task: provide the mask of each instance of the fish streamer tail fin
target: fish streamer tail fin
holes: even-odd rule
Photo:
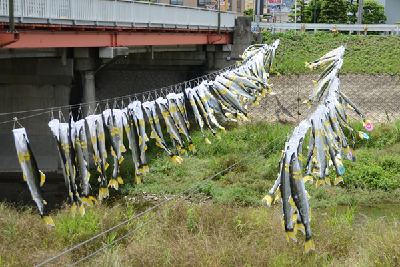
[[[315,245],[312,239],[308,240],[305,243],[305,253],[307,253],[311,250],[315,250]]]
[[[42,214],[41,219],[44,224],[44,225],[49,226],[55,226],[55,224],[52,219],[49,215],[43,215]]]

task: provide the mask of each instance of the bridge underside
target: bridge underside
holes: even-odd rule
[[[108,27],[57,25],[31,24],[24,24],[16,25],[16,33],[8,33],[8,24],[0,24],[0,47],[13,48],[41,48],[64,47],[118,47],[142,45],[179,45],[202,44],[232,44],[232,32],[223,30],[219,36],[216,30],[192,29],[164,29],[150,28]]]

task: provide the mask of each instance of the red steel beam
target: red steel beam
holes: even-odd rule
[[[20,36],[19,33],[0,33],[0,48],[2,48],[6,46],[9,46],[20,40]]]
[[[22,31],[18,33],[20,39],[16,41],[14,34],[0,32],[0,46],[6,46],[6,48],[41,48],[64,47],[117,47],[143,45],[174,45],[197,44],[232,44],[231,32],[221,32],[221,36],[211,33],[192,32],[188,33],[159,33],[133,32],[129,33],[103,32],[80,31],[76,32],[58,31],[32,31],[26,32]]]

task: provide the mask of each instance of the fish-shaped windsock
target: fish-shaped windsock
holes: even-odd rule
[[[253,105],[256,105],[258,100],[258,99],[244,89],[237,83],[233,81],[227,79],[221,76],[217,76],[216,81],[220,82],[221,84],[231,90],[233,94],[239,101],[242,106],[244,106],[244,109],[247,110],[247,105],[250,101]]]
[[[99,195],[100,199],[108,197],[109,193],[107,181],[106,171],[109,165],[106,160],[107,158],[107,153],[105,143],[105,137],[103,123],[102,114],[98,114],[96,115],[91,115],[85,118],[88,125],[94,152],[93,157],[100,175],[98,179],[100,183]]]
[[[187,153],[184,143],[180,135],[179,131],[174,122],[172,118],[169,110],[168,101],[161,97],[157,99],[156,100],[156,104],[157,103],[160,109],[167,127],[167,130],[170,135],[172,143],[175,148],[175,154],[179,153],[178,152],[178,151],[186,157],[188,156]]]
[[[189,144],[189,150],[195,153],[196,151],[190,135],[189,130],[185,121],[184,115],[181,112],[181,110],[178,105],[178,101],[177,97],[175,93],[171,93],[167,95],[167,98],[169,106],[169,110],[172,117],[175,123],[175,124],[179,130],[186,138]]]
[[[292,223],[295,222],[293,233],[302,230],[305,234],[306,238],[305,251],[313,250],[315,246],[311,236],[311,232],[309,224],[311,217],[311,211],[308,205],[309,196],[304,187],[304,182],[313,180],[312,174],[318,175],[316,185],[330,185],[329,172],[329,166],[333,164],[336,174],[335,185],[343,181],[344,168],[342,162],[342,153],[348,153],[347,157],[355,161],[354,151],[355,147],[355,136],[362,138],[368,138],[367,134],[360,131],[355,131],[349,124],[345,108],[346,104],[362,118],[365,124],[369,122],[351,100],[340,91],[340,82],[338,74],[343,62],[344,47],[340,47],[308,65],[312,69],[328,65],[318,78],[313,92],[307,101],[311,107],[315,103],[319,103],[294,131],[289,141],[285,145],[285,149],[279,162],[280,170],[274,186],[263,199],[268,204],[273,202],[272,195],[274,190],[279,187],[283,206],[283,225],[288,239],[292,236]],[[303,162],[302,151],[302,143],[309,128],[311,128],[307,156]],[[352,148],[350,148],[344,132],[346,127],[353,138]],[[305,176],[302,178],[302,166],[305,162]],[[251,68],[254,75],[254,64]]]
[[[208,118],[213,124],[225,133],[226,133],[226,131],[224,127],[219,124],[214,115],[214,111],[212,107],[211,105],[210,107],[209,101],[212,97],[207,87],[207,82],[203,81],[200,85],[194,88],[196,92],[200,99],[205,111]]]
[[[73,128],[73,122],[71,123],[59,123],[59,134],[61,145],[65,158],[65,162],[61,163],[65,165],[66,177],[68,177],[70,190],[69,194],[71,203],[71,214],[75,217],[76,209],[77,207],[82,217],[85,213],[85,209],[79,195],[77,187],[77,177],[79,177],[79,173],[77,173],[75,157],[75,153],[74,144],[72,140],[75,140],[75,131]]]
[[[297,221],[297,217],[294,217],[294,209],[293,200],[291,196],[291,190],[289,172],[290,155],[286,151],[283,157],[283,162],[281,166],[280,174],[281,172],[280,190],[281,196],[283,209],[282,226],[286,233],[286,238],[289,243],[289,238],[291,238],[296,241],[297,241],[294,230],[293,221]]]
[[[48,126],[49,126],[52,132],[56,142],[57,147],[59,154],[61,165],[63,175],[65,184],[68,191],[68,194],[71,205],[74,203],[73,195],[68,174],[69,170],[67,165],[67,161],[65,151],[66,146],[65,144],[63,145],[61,140],[60,133],[60,123],[58,119],[54,119],[49,122]]]
[[[147,148],[146,142],[150,140],[147,136],[145,129],[145,123],[142,109],[142,105],[140,101],[134,101],[133,103],[129,104],[128,109],[130,109],[134,111],[134,115],[137,123],[137,127],[139,135],[139,143],[140,153],[141,165],[142,169],[141,171],[145,176],[149,169],[145,155],[145,150],[146,152]]]
[[[38,207],[42,222],[46,225],[54,226],[55,225],[53,221],[48,212],[47,203],[43,198],[41,194],[41,187],[45,181],[45,176],[38,168],[37,163],[34,156],[28,140],[27,135],[25,128],[19,128],[13,130],[15,145],[19,161],[23,174],[23,178],[27,183],[33,199]]]
[[[118,190],[119,184],[123,184],[123,181],[121,177],[120,172],[119,166],[123,160],[122,152],[125,152],[125,148],[123,144],[122,135],[123,137],[122,130],[123,132],[122,125],[122,114],[120,110],[116,109],[105,109],[103,113],[104,122],[107,127],[110,138],[111,144],[111,153],[114,159],[114,169],[110,180],[108,186]]]
[[[297,232],[297,229],[302,229],[304,226],[305,238],[305,250],[306,254],[309,250],[314,250],[315,246],[313,240],[312,240],[310,224],[311,218],[311,212],[310,208],[308,204],[308,197],[302,179],[301,170],[299,164],[298,157],[296,149],[286,151],[286,155],[290,156],[289,167],[289,177],[291,192],[291,203],[297,211],[297,217],[300,217],[300,220],[296,220],[296,223],[294,231]]]
[[[194,88],[193,89],[192,94],[196,104],[197,104],[198,110],[200,114],[200,115],[208,129],[209,129],[216,138],[220,140],[221,138],[217,133],[212,127],[210,123],[209,118],[207,114],[205,106],[207,103],[205,100],[204,103],[201,99],[201,98],[198,93],[198,88],[200,86],[198,86]]]
[[[154,101],[149,101],[151,102],[144,102],[142,105],[145,111],[150,123],[152,129],[151,138],[155,138],[156,140],[156,145],[163,149],[168,153],[171,158],[171,159],[174,164],[178,163],[181,164],[182,160],[182,158],[175,154],[171,152],[171,151],[166,144],[162,132],[161,127],[159,123],[159,118],[156,109],[156,105]]]
[[[77,164],[81,178],[81,183],[79,187],[79,195],[80,193],[82,203],[86,203],[89,206],[93,206],[93,204],[97,202],[96,198],[92,196],[91,187],[89,181],[90,177],[89,164],[89,156],[85,126],[85,120],[81,119],[75,123],[75,147]]]
[[[248,114],[241,105],[238,99],[234,96],[230,90],[217,81],[213,81],[213,87],[220,97],[226,101],[226,105],[228,105],[238,112],[237,117],[238,118],[242,118],[243,120],[247,120],[248,116]]]
[[[306,62],[305,65],[305,66],[310,68],[311,70],[327,66],[328,64],[332,64],[333,63],[339,59],[343,57],[344,52],[345,48],[342,46],[339,47],[329,52],[320,58],[310,63]]]
[[[197,106],[196,101],[194,97],[195,92],[194,91],[192,88],[187,88],[186,87],[185,92],[189,100],[195,116],[196,121],[199,126],[204,138],[206,143],[211,144],[211,143],[205,134],[204,131],[203,126],[204,128],[204,122],[201,116]]]
[[[143,171],[142,164],[140,159],[139,136],[137,125],[136,117],[134,115],[134,111],[131,109],[125,108],[122,110],[123,118],[123,123],[125,130],[129,143],[129,147],[131,150],[132,154],[132,158],[135,168],[135,177],[137,184],[141,184],[141,180],[140,175],[141,175]]]
[[[188,119],[185,103],[185,97],[183,92],[181,93],[179,93],[175,94],[178,107],[180,111],[183,116],[188,129],[190,128],[190,125]]]

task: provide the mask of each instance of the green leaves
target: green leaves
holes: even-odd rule
[[[324,0],[321,7],[321,22],[326,23],[347,23],[347,2],[344,0]]]

